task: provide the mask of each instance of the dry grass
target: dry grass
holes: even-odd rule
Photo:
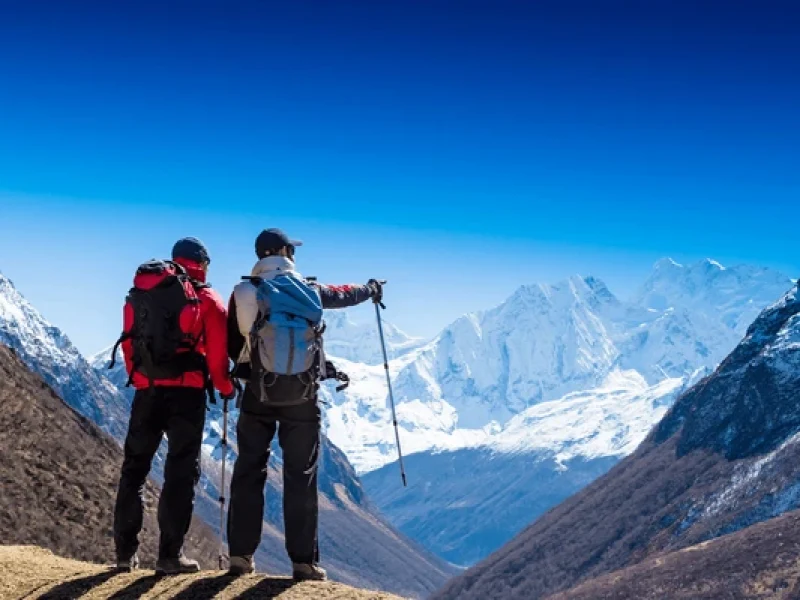
[[[205,571],[198,574],[169,577],[156,577],[153,571],[138,571],[134,573],[117,573],[108,567],[57,557],[48,550],[33,546],[0,546],[0,599],[5,600],[63,600],[79,598],[86,600],[112,599],[117,600],[133,599],[212,600],[250,600],[274,598],[281,600],[317,599],[322,600],[396,600],[400,597],[386,593],[359,590],[337,583],[310,583],[294,584],[291,579],[258,575],[236,578],[229,577],[218,571]]]

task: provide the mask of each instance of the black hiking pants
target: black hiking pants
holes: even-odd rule
[[[266,406],[257,402],[248,388],[245,393],[237,427],[238,453],[231,483],[231,494],[227,525],[230,556],[250,556],[255,554],[261,538],[264,515],[264,496],[271,442],[277,432],[283,458],[283,502],[286,549],[291,561],[297,563],[315,563],[319,561],[318,542],[318,505],[317,476],[320,447],[320,410],[314,399],[292,406]]]
[[[135,553],[139,545],[138,537],[143,521],[143,494],[153,458],[165,433],[168,440],[168,451],[164,472],[164,483],[158,506],[158,520],[160,532],[159,559],[178,557],[191,522],[196,484],[200,475],[200,453],[206,409],[206,393],[203,389],[158,387],[153,390],[138,390],[134,396],[129,427],[124,447],[124,457],[116,502],[114,520],[114,534],[117,558],[125,560]]]

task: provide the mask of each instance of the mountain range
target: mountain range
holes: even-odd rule
[[[501,546],[530,521],[580,489],[635,449],[680,393],[714,369],[736,345],[757,313],[793,285],[788,277],[773,270],[747,266],[725,267],[710,259],[684,266],[663,258],[629,300],[621,300],[597,277],[575,276],[556,284],[523,285],[500,306],[458,319],[430,342],[390,347],[401,442],[407,454],[409,489],[401,489],[382,366],[338,360],[351,375],[352,385],[343,395],[330,395],[326,418],[328,435],[341,446],[361,474],[368,494],[398,528],[452,563],[469,566]],[[378,346],[377,336],[364,340],[367,352]]]
[[[584,582],[678,550],[741,531],[800,507],[800,411],[796,402],[800,394],[800,290],[795,286],[756,318],[741,341],[714,372],[684,391],[635,452],[587,487],[539,518],[499,551],[450,582],[436,598],[514,598],[537,599],[566,590]],[[741,543],[733,559],[754,565],[757,556],[747,557],[763,541],[763,532],[779,530],[766,524],[753,529],[753,548]],[[721,597],[749,597],[741,592]],[[784,553],[790,554],[797,549],[787,546]],[[773,550],[776,561],[782,558]]]
[[[598,278],[575,276],[556,284],[523,285],[498,307],[459,318],[425,345],[394,328],[389,344],[390,364],[404,441],[410,452],[494,445],[498,435],[513,417],[540,403],[559,400],[571,393],[603,387],[612,372],[636,371],[650,386],[666,379],[692,377],[699,370],[715,367],[743,336],[746,327],[759,312],[792,284],[787,276],[771,270],[746,266],[727,268],[709,259],[685,267],[669,259],[660,260],[632,299],[621,301]],[[342,326],[340,316],[337,327],[326,335],[327,352],[340,360],[355,382],[345,394],[329,398],[333,405],[328,412],[329,436],[347,452],[359,472],[370,471],[394,460],[393,448],[385,447],[391,436],[383,368],[373,359],[380,348],[374,324]],[[359,342],[359,355],[341,339],[351,335]],[[346,357],[335,353],[347,346]]]

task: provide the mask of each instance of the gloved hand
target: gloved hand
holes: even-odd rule
[[[367,284],[367,285],[370,290],[370,296],[374,304],[382,305],[383,291],[383,286],[387,282],[384,280],[370,279]]]
[[[235,398],[237,394],[237,393],[239,386],[237,381],[236,383],[234,379],[234,383],[232,391],[228,394],[223,394],[221,391],[219,394],[221,399],[226,400],[231,400]]]

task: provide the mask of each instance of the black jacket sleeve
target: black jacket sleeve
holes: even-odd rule
[[[346,308],[360,304],[371,299],[371,291],[369,286],[365,285],[326,285],[317,283],[316,285],[321,297],[323,308],[328,309]]]
[[[229,302],[227,328],[227,348],[229,358],[236,364],[245,345],[245,339],[240,332],[238,323],[235,296],[232,294]]]

